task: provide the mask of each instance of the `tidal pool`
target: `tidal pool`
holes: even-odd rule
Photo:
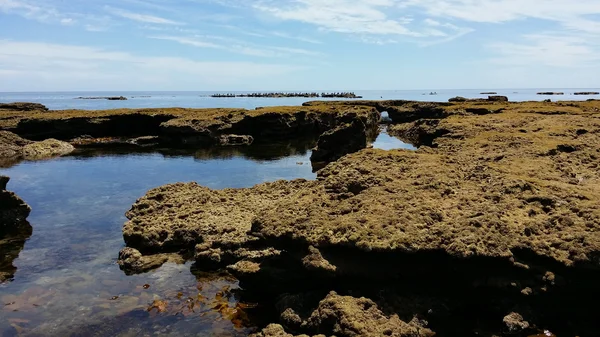
[[[0,174],[12,177],[8,187],[26,201],[33,210],[28,219],[34,231],[15,238],[0,239],[0,253],[3,258],[0,268],[9,270],[14,279],[0,285],[0,336],[149,336],[154,335],[191,336],[244,336],[253,331],[253,326],[244,309],[252,308],[253,303],[242,303],[236,294],[237,281],[226,275],[194,271],[191,262],[169,263],[158,269],[142,275],[126,276],[115,263],[123,244],[121,228],[126,219],[124,214],[136,200],[150,189],[169,183],[194,181],[213,189],[248,187],[264,182],[282,179],[315,178],[309,158],[314,141],[227,149],[133,152],[129,149],[117,150],[100,149],[79,151],[70,156],[46,161],[22,162],[12,167],[0,169]],[[374,146],[390,147],[389,136],[382,134]]]

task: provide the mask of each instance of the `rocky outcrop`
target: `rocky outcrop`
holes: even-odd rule
[[[320,136],[316,147],[313,151],[311,157],[311,162],[331,162],[336,160],[347,154],[356,152],[367,147],[367,130],[363,122],[357,119],[353,122],[341,125],[331,130],[326,132]]]
[[[31,212],[31,208],[20,198],[14,193],[6,190],[6,186],[10,178],[5,176],[0,176],[0,237],[2,237],[8,233],[18,230],[18,227],[25,223],[27,218]]]
[[[0,103],[0,114],[3,110],[14,111],[48,111],[47,107],[43,105],[38,103],[19,102],[16,102],[12,103]]]
[[[534,332],[545,326],[568,335],[595,331],[593,310],[600,295],[596,285],[600,278],[600,172],[600,110],[597,102],[541,103],[543,102],[438,104],[401,104],[394,120],[406,121],[395,130],[421,146],[418,151],[366,149],[343,157],[319,171],[317,181],[276,182],[247,189],[210,190],[192,183],[171,185],[152,190],[132,207],[123,231],[128,245],[146,254],[166,251],[195,250],[198,268],[226,268],[238,278],[244,291],[274,299],[287,293],[306,295],[312,292],[339,290],[356,300],[363,296],[373,300],[390,321],[395,313],[406,323],[416,316],[429,322],[428,328],[443,335],[467,335],[476,330],[488,332],[483,335],[500,334],[505,313],[520,312]],[[333,315],[326,330],[310,331],[310,318],[291,302],[282,306],[279,319],[288,333],[347,333],[338,315]],[[570,325],[562,324],[558,317],[568,317]],[[360,320],[366,308],[349,322]],[[570,303],[558,307],[552,303]],[[512,326],[520,325],[507,319]]]
[[[32,209],[23,200],[14,193],[6,190],[7,184],[10,181],[8,177],[0,175],[0,256],[3,256],[0,260],[0,284],[12,280],[17,270],[13,263],[14,259],[16,259],[23,248],[26,240],[32,235],[32,227],[26,220]]]
[[[5,131],[0,131],[0,163],[4,161],[14,161],[18,160],[22,157],[23,153],[22,151],[24,146],[34,143],[30,141],[22,138],[13,133]]]
[[[126,109],[99,111],[52,111],[41,114],[27,114],[15,111],[7,113],[7,117],[0,121],[0,129],[9,130],[26,138],[34,140],[53,138],[65,141],[71,141],[78,146],[92,146],[96,144],[103,146],[125,144],[138,144],[137,140],[151,138],[151,143],[142,146],[178,147],[202,147],[236,145],[249,145],[253,143],[266,143],[310,136],[315,137],[340,125],[359,120],[369,129],[376,129],[381,114],[374,108],[366,106],[340,106],[301,107],[271,107],[254,110],[234,109],[183,109],[179,108],[161,109]]]
[[[13,133],[6,131],[0,131],[0,163],[9,163],[24,159],[27,160],[36,160],[45,159],[68,154],[75,150],[71,144],[53,139],[49,139],[38,142],[33,142],[22,138]]]
[[[538,92],[537,95],[564,95],[564,92]]]
[[[366,298],[356,298],[348,296],[341,296],[332,291],[320,302],[315,310],[304,321],[298,316],[299,329],[306,333],[302,335],[351,337],[359,336],[370,337],[388,336],[401,337],[433,337],[435,334],[416,319],[408,323],[401,320],[397,315],[387,316],[378,308],[376,303]],[[294,336],[286,333],[281,325],[270,325],[260,333],[251,336],[256,337],[282,336],[281,337]],[[287,315],[294,315],[293,310],[288,308]]]
[[[27,160],[34,160],[45,159],[69,154],[74,151],[75,148],[70,144],[66,142],[61,141],[54,139],[48,139],[46,140],[32,143],[27,145],[23,147],[23,158]]]
[[[488,96],[488,101],[495,102],[507,102],[509,101],[507,96],[504,96],[495,95],[491,96]]]
[[[574,95],[600,95],[600,92],[575,92]]]

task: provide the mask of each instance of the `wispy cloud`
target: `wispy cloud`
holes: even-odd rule
[[[135,21],[145,23],[165,25],[184,25],[184,23],[176,21],[153,15],[133,12],[122,9],[105,6],[106,11],[114,15]]]
[[[54,7],[43,3],[19,0],[0,0],[0,12],[19,15],[28,19],[46,23],[57,23],[67,25],[73,24],[75,20],[67,14],[61,12]]]
[[[385,14],[385,10],[393,7],[395,1],[389,0],[369,0],[360,2],[349,0],[303,0],[294,2],[284,1],[260,1],[255,3],[253,7],[258,10],[269,14],[279,19],[297,21],[315,25],[324,30],[342,33],[373,34],[391,34],[398,35],[419,36],[420,34],[406,27],[406,19],[392,19]]]
[[[322,44],[323,42],[313,38],[305,36],[295,35],[284,32],[279,31],[276,31],[269,33],[273,36],[288,39],[296,40],[313,44]]]
[[[533,34],[523,36],[523,41],[519,43],[511,42],[501,42],[491,43],[487,45],[497,56],[492,59],[492,62],[503,65],[518,66],[530,65],[558,67],[585,67],[597,65],[600,60],[600,49],[597,42],[595,43],[585,38],[575,36],[551,34]]]
[[[95,47],[0,40],[0,73],[12,76],[7,78],[0,85],[0,90],[14,90],[13,84],[20,83],[30,87],[50,82],[49,87],[54,90],[71,90],[75,89],[98,90],[97,88],[112,88],[120,90],[117,83],[128,83],[133,78],[143,81],[148,85],[163,88],[167,85],[190,84],[184,81],[192,81],[196,83],[193,87],[208,89],[212,87],[239,86],[250,80],[263,79],[290,73],[303,69],[302,66],[272,63],[201,61],[178,57],[159,57],[141,56],[125,52],[107,50]],[[95,79],[86,84],[89,88],[81,88],[81,79]],[[55,87],[59,78],[62,88]]]
[[[226,37],[218,36],[198,36],[200,35],[191,36],[156,35],[148,37],[153,39],[173,41],[178,43],[195,47],[217,49],[244,55],[260,57],[282,57],[290,55],[294,55],[316,56],[321,55],[321,53],[300,48],[296,48],[276,46],[272,46],[256,45],[243,41]]]

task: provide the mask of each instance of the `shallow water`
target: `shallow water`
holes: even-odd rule
[[[84,109],[88,110],[122,108],[161,108],[170,107],[203,108],[227,107],[253,109],[257,107],[266,106],[300,105],[304,102],[317,99],[307,98],[246,98],[242,97],[230,98],[214,98],[209,96],[221,92],[197,91],[173,92],[56,92],[0,93],[0,103],[20,101],[41,103],[52,109]],[[493,91],[500,95],[508,96],[511,101],[521,101],[550,99],[554,100],[584,100],[592,98],[600,99],[600,96],[576,96],[571,93],[582,91],[600,91],[596,88],[567,89],[563,88],[548,89],[540,88],[538,89],[475,89],[431,90],[359,90],[354,92],[365,99],[402,99],[407,100],[447,102],[449,98],[459,96],[470,98],[484,98],[488,96],[480,93]],[[127,101],[89,100],[74,99],[80,97],[122,96],[128,97]],[[542,91],[547,92],[565,92],[563,96],[544,96],[535,94]],[[317,92],[326,92],[347,91],[349,90],[309,90]],[[240,94],[245,92],[230,92]],[[430,95],[433,91],[437,95]]]
[[[125,219],[124,214],[134,202],[148,190],[168,183],[194,181],[211,189],[247,187],[264,182],[282,179],[315,178],[309,158],[314,141],[292,144],[205,150],[156,151],[145,153],[132,153],[128,150],[89,150],[53,160],[21,163],[7,169],[0,169],[0,174],[11,176],[8,187],[26,201],[33,209],[29,219],[34,231],[27,241],[0,242],[0,254],[5,254],[17,269],[13,281],[0,285],[0,336],[134,336],[159,334],[178,336],[197,335],[224,336],[247,335],[253,328],[240,309],[252,303],[239,303],[233,291],[238,286],[235,280],[222,275],[190,273],[191,263],[179,264],[170,263],[144,275],[127,276],[117,267],[116,260],[120,249],[124,246],[121,229]],[[383,133],[375,143],[383,148],[406,146]]]
[[[375,141],[371,144],[373,148],[385,150],[399,149],[414,150],[418,150],[414,145],[406,143],[395,137],[391,136],[385,132],[381,132]]]

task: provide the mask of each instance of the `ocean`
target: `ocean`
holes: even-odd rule
[[[80,109],[89,110],[123,108],[158,108],[173,107],[196,108],[213,108],[217,107],[253,109],[257,107],[272,106],[295,106],[314,99],[301,97],[291,98],[246,98],[242,97],[228,98],[212,98],[212,94],[240,94],[249,93],[254,91],[234,91],[228,92],[218,91],[160,91],[102,92],[0,92],[0,103],[13,102],[34,102],[43,104],[52,110],[73,109]],[[586,100],[592,98],[600,99],[600,95],[596,96],[577,96],[572,93],[586,91],[600,91],[598,88],[544,89],[537,89],[504,89],[500,90],[486,89],[427,90],[356,90],[355,94],[369,100],[384,99],[395,99],[444,102],[453,97],[460,96],[468,98],[485,98],[482,92],[495,92],[499,95],[505,95],[512,101],[525,101],[550,99],[554,100]],[[89,100],[75,99],[79,97],[103,97],[106,96],[125,96],[128,100],[121,101],[95,100]],[[564,92],[565,95],[544,96],[535,94],[539,92]],[[309,92],[340,92],[348,90],[333,91],[329,90],[313,90]]]

